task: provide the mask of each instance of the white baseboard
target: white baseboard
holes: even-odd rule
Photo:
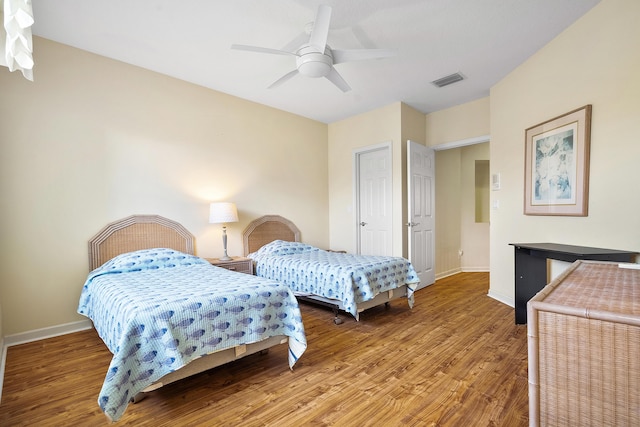
[[[444,272],[437,273],[435,279],[436,277],[436,280],[444,279],[445,278],[459,273],[463,271],[459,268],[455,268]]]
[[[3,383],[5,367],[6,353],[7,353],[6,348],[4,344],[4,339],[0,337],[0,347],[1,351],[0,360],[0,402],[1,404],[2,395]]]
[[[514,298],[513,297],[509,297],[495,292],[490,289],[487,295],[492,298],[496,300],[513,308],[515,308]]]
[[[462,270],[462,272],[488,272],[490,271],[489,267],[463,267]]]
[[[470,267],[460,268],[461,267],[453,269],[444,272],[436,273],[436,280],[443,279],[450,276],[463,272],[488,272],[491,270],[487,267]]]
[[[22,344],[80,331],[93,328],[90,319],[65,324],[44,328],[3,337],[0,337],[0,347],[2,350],[0,361],[0,403],[1,401],[7,351],[7,347]]]
[[[80,320],[82,321],[73,322],[35,330],[6,336],[4,338],[4,345],[8,347],[58,336],[90,329],[92,328],[92,324],[90,320]]]

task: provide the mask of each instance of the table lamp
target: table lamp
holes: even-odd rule
[[[224,255],[218,259],[225,261],[233,259],[227,255],[227,244],[226,223],[234,222],[238,222],[238,217],[236,205],[234,203],[224,202],[218,203],[210,203],[210,210],[209,223],[222,224],[223,233],[222,238],[223,239]]]

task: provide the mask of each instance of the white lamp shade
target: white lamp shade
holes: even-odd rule
[[[234,203],[224,202],[218,203],[211,203],[210,210],[209,223],[225,223],[236,222],[238,221],[238,217],[236,205]]]

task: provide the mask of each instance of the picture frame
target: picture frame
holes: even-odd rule
[[[588,194],[590,151],[591,104],[585,106],[526,129],[525,134],[525,172],[524,215],[573,216],[588,216]]]

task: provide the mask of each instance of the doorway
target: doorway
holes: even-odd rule
[[[485,141],[468,145],[443,149],[436,150],[436,277],[441,278],[464,271],[470,272],[489,271],[490,265],[489,254],[490,224],[485,218],[491,214],[486,212],[491,191],[476,184],[476,176],[483,175],[485,180],[489,179],[488,174],[481,171],[476,175],[476,164],[485,166],[484,161],[488,162],[490,158],[490,143]],[[478,204],[479,194],[483,200],[480,208]],[[479,209],[484,210],[479,217],[478,213]]]

